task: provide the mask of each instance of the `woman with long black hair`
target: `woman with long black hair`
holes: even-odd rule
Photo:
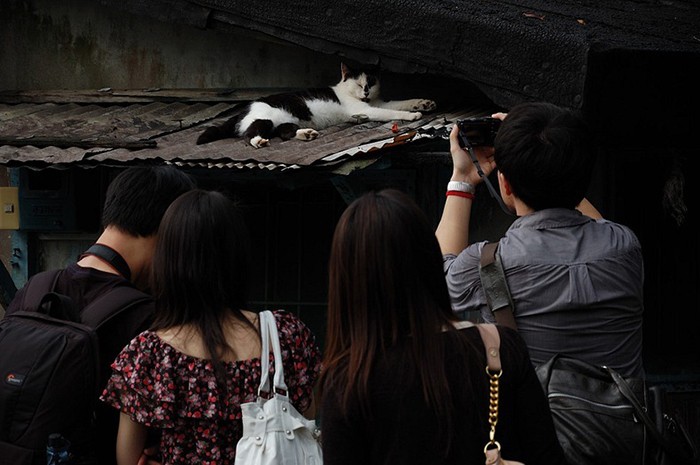
[[[459,322],[452,311],[443,270],[441,252],[432,228],[424,214],[412,199],[402,192],[390,189],[365,194],[348,207],[338,222],[333,239],[330,258],[328,320],[321,386],[324,465],[451,464],[476,464],[484,462],[484,447],[489,439],[489,381],[485,349],[478,330],[470,322]],[[499,328],[502,369],[498,409],[498,435],[502,458],[531,464],[564,464],[563,454],[556,437],[548,406],[523,342],[518,333],[507,328]]]

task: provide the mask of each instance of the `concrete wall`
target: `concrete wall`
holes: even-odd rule
[[[106,87],[136,89],[157,87],[170,88],[305,87],[335,84],[340,76],[339,59],[244,31],[224,32],[201,30],[191,26],[160,23],[148,17],[140,17],[93,1],[81,0],[56,1],[52,0],[1,0],[0,5],[0,90],[95,89]]]

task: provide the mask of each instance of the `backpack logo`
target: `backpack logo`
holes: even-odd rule
[[[24,383],[25,376],[20,374],[10,372],[5,378],[5,382],[10,385],[15,386],[20,386]]]

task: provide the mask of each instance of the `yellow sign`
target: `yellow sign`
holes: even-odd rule
[[[18,187],[0,187],[0,229],[9,230],[15,230],[19,229],[19,208]]]

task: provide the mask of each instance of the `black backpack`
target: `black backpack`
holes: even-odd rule
[[[27,284],[21,309],[6,316],[0,323],[0,462],[15,465],[46,465],[46,451],[49,434],[59,433],[69,441],[74,464],[94,462],[94,410],[99,394],[99,354],[97,328],[134,305],[149,300],[148,296],[134,288],[124,286],[115,288],[102,295],[78,312],[70,298],[52,291],[62,270],[39,272]]]

